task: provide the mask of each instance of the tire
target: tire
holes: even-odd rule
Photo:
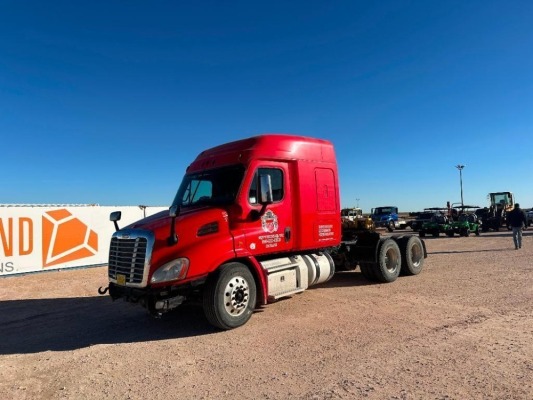
[[[424,264],[424,254],[425,256],[424,246],[421,240],[418,237],[414,236],[404,237],[398,242],[401,254],[401,275],[406,275],[408,276],[420,274]]]
[[[204,289],[203,298],[203,309],[206,317],[211,324],[216,327],[225,330],[233,329],[242,326],[250,319],[256,304],[256,286],[254,278],[251,272],[245,265],[236,262],[232,262],[223,265],[213,274],[209,278]]]
[[[440,235],[439,231],[434,231],[433,233],[432,231],[432,236],[435,237],[439,237],[439,233]]]
[[[382,282],[392,282],[396,280],[400,273],[401,269],[401,253],[397,243],[393,239],[388,238],[380,241],[378,253],[378,261],[376,264],[372,264],[374,275],[376,280]]]
[[[359,264],[361,271],[362,274],[367,280],[374,281],[376,280],[371,263],[361,263]]]
[[[394,223],[393,221],[389,221],[387,228],[387,229],[389,232],[393,232],[394,230]]]
[[[449,237],[453,237],[454,235],[454,231],[452,230],[450,230],[446,232],[446,235]]]
[[[478,226],[475,231],[475,234],[476,236],[480,236],[480,231]]]

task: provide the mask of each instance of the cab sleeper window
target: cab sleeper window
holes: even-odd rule
[[[249,196],[249,202],[252,204],[259,204],[258,181],[260,175],[270,175],[271,179],[272,188],[273,196],[273,201],[276,202],[280,201],[283,197],[284,194],[283,189],[283,174],[282,170],[275,168],[259,168],[255,173],[253,180],[250,187]]]

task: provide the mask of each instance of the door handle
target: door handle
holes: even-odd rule
[[[285,242],[289,242],[291,237],[291,229],[290,227],[286,227],[284,231],[284,234]]]

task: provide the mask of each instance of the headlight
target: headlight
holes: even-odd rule
[[[165,264],[156,270],[153,275],[151,279],[151,283],[157,283],[170,281],[184,279],[187,275],[189,264],[189,260],[186,258],[179,258]]]

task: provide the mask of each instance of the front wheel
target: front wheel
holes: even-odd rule
[[[209,278],[204,289],[203,300],[203,307],[206,317],[211,324],[221,329],[227,330],[236,328],[242,326],[250,319],[256,304],[256,286],[254,278],[250,271],[245,265],[236,262],[232,262],[223,265]]]
[[[389,221],[387,228],[387,229],[389,232],[393,232],[395,227],[394,223],[393,221]]]

